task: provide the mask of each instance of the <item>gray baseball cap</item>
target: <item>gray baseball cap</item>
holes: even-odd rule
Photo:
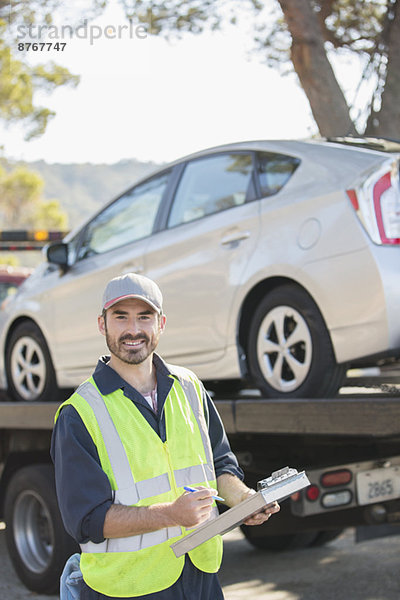
[[[104,310],[106,310],[118,302],[127,298],[135,298],[143,301],[150,305],[157,313],[162,314],[162,307],[163,299],[162,294],[157,284],[149,278],[133,273],[129,273],[112,279],[107,285],[104,292],[102,305]]]

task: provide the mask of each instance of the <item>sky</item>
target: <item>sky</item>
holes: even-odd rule
[[[120,160],[135,158],[142,161],[168,162],[194,151],[224,143],[255,139],[305,138],[317,132],[306,97],[298,83],[295,75],[285,76],[261,62],[260,55],[252,53],[251,26],[227,26],[223,31],[196,35],[185,34],[183,39],[169,42],[161,35],[149,36],[144,30],[128,29],[126,20],[116,0],[111,0],[110,6],[103,15],[90,23],[72,38],[61,30],[62,24],[74,22],[68,17],[54,23],[58,30],[42,30],[40,42],[66,42],[65,51],[28,51],[26,56],[32,63],[53,60],[82,77],[78,88],[61,87],[50,95],[41,93],[37,101],[57,112],[50,122],[45,134],[36,140],[24,142],[24,131],[21,126],[0,127],[0,134],[6,157],[29,161],[44,159],[50,163],[114,163]],[[344,83],[354,81],[354,67],[344,62],[339,66]],[[38,41],[38,30],[32,31],[30,38],[25,30],[18,33],[18,42]]]

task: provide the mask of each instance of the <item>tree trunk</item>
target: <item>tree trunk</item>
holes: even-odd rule
[[[317,15],[312,8],[310,0],[278,0],[284,15],[285,20],[292,38],[291,59],[303,89],[308,99],[315,120],[318,126],[320,134],[327,137],[357,133],[349,114],[349,109],[343,93],[337,81],[325,51],[324,42]]]
[[[400,8],[398,0],[393,7],[393,20],[390,21],[390,25],[388,41],[388,61],[385,85],[381,99],[381,109],[377,112],[372,112],[368,121],[366,133],[372,135],[400,140],[400,79],[399,75],[400,71]]]

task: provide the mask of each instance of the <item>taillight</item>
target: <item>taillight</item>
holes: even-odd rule
[[[377,244],[400,245],[400,194],[399,165],[397,161],[393,162],[387,161],[378,172],[373,173],[353,189],[346,190],[348,196],[354,209],[372,240]]]
[[[306,489],[305,493],[308,500],[312,502],[317,500],[319,497],[320,493],[319,489],[317,485],[311,485]]]
[[[351,482],[352,478],[352,473],[347,469],[342,469],[340,470],[332,471],[324,473],[321,477],[320,482],[323,487],[332,487],[336,486],[345,485]]]

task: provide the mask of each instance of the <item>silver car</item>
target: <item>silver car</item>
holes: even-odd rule
[[[191,367],[210,386],[228,379],[257,385],[265,397],[326,397],[336,394],[348,365],[373,365],[400,356],[400,216],[399,155],[331,141],[257,141],[217,147],[183,158],[140,181],[59,243],[48,246],[46,259],[0,312],[0,387],[17,400],[38,401],[56,399],[58,389],[74,387],[92,372],[98,356],[106,351],[103,338],[97,331],[97,319],[103,287],[111,277],[128,272],[143,273],[157,281],[163,291],[168,322],[159,350],[167,361]]]

